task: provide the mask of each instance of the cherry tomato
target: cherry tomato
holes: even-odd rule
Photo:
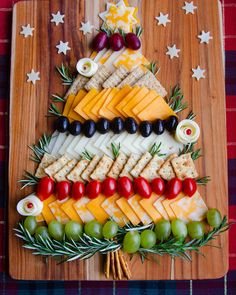
[[[61,181],[56,184],[56,188],[55,189],[56,195],[58,199],[59,200],[63,200],[67,198],[69,196],[70,192],[70,182],[66,181]]]
[[[74,182],[72,186],[71,193],[71,197],[76,200],[77,200],[84,196],[85,192],[85,186],[83,182],[79,181],[75,182]]]
[[[37,186],[37,195],[41,201],[43,201],[49,197],[54,191],[54,183],[53,179],[47,176],[42,178],[41,178]]]
[[[165,195],[168,199],[172,199],[176,197],[177,197],[177,196],[182,190],[182,181],[180,179],[176,178],[172,178],[169,182],[168,180],[167,186],[166,184]]]
[[[135,192],[137,192],[141,197],[145,198],[149,198],[151,196],[152,190],[150,185],[146,179],[142,177],[139,177],[134,180],[134,184]]]
[[[102,184],[102,193],[107,197],[109,197],[115,194],[117,186],[116,181],[114,178],[110,177],[109,177],[105,179]]]
[[[189,195],[187,196],[192,197],[195,193],[197,189],[197,185],[195,180],[191,178],[187,178],[183,181],[182,186],[183,184],[183,189],[182,189],[184,194]]]
[[[89,182],[86,187],[86,196],[90,198],[90,199],[94,199],[94,198],[98,197],[98,196],[101,192],[101,183],[99,181],[95,180],[94,180],[90,182]]]
[[[124,177],[120,177],[118,180],[118,193],[123,197],[127,198],[127,199],[134,194],[132,181],[127,177],[125,175]]]
[[[161,178],[156,178],[151,181],[151,185],[152,191],[158,195],[162,195],[164,193],[165,189],[165,183],[163,179]]]

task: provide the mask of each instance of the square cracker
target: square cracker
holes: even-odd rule
[[[43,178],[44,176],[48,176],[47,175],[44,170],[46,168],[54,162],[55,162],[57,158],[54,156],[47,153],[44,153],[44,154],[38,167],[36,171],[35,176],[39,178]]]
[[[171,162],[173,159],[178,157],[178,155],[176,154],[171,154],[166,160],[159,170],[158,172],[161,177],[166,180],[169,180],[175,177],[176,176],[172,166],[171,163]]]
[[[198,174],[196,170],[194,162],[191,157],[191,153],[187,153],[187,154],[180,155],[180,156],[171,160],[171,163],[175,172],[175,173],[179,179],[183,180],[186,178],[195,178],[199,175]]]

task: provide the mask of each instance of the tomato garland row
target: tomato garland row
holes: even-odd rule
[[[40,199],[42,201],[46,200],[50,195],[55,194],[57,198],[61,201],[69,197],[69,196],[76,200],[80,199],[82,197],[86,196],[91,199],[96,198],[101,193],[107,197],[109,197],[117,193],[122,197],[128,198],[137,193],[143,198],[150,198],[153,192],[159,195],[165,195],[169,199],[174,199],[181,192],[190,197],[193,196],[197,189],[197,184],[195,180],[191,178],[187,178],[183,181],[177,178],[172,178],[170,181],[166,182],[161,178],[155,178],[149,183],[145,178],[141,177],[136,178],[132,181],[126,176],[118,178],[118,180],[111,177],[106,178],[103,182],[95,180],[90,181],[86,185],[80,181],[75,182],[72,184],[68,181],[63,181],[55,183],[53,179],[47,176],[40,179],[37,188],[37,195]]]

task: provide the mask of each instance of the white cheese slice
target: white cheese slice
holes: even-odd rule
[[[152,146],[156,141],[157,140],[157,136],[153,131],[152,134],[149,136],[145,138],[143,136],[143,140],[141,142],[141,146],[145,151],[149,151]]]
[[[56,142],[58,135],[59,137],[59,132],[57,131],[53,131],[55,132],[51,135],[51,139],[49,144],[47,148],[46,149],[46,150],[50,155]]]
[[[166,197],[162,196],[161,197],[157,199],[157,200],[153,205],[162,216],[164,219],[169,220],[169,217],[162,203],[163,200],[164,202],[165,198]]]
[[[68,135],[68,133],[60,133],[58,136],[56,141],[54,145],[52,150],[51,155],[56,156],[60,155],[59,154],[58,152],[61,147],[66,139]]]
[[[130,151],[125,147],[123,143],[125,139],[129,134],[129,133],[125,131],[126,132],[122,132],[115,140],[114,142],[117,146],[120,142],[120,150],[126,154],[128,156],[130,155]]]
[[[130,154],[133,153],[137,154],[137,150],[134,148],[133,143],[136,138],[136,135],[134,134],[129,134],[124,140],[123,144],[130,152]]]
[[[111,134],[113,133],[108,133],[108,135],[101,144],[99,148],[100,150],[108,156],[112,158],[113,156],[113,155],[112,151],[111,146],[108,146],[109,140],[110,142]]]
[[[136,149],[139,154],[142,154],[146,152],[146,151],[142,146],[141,144],[144,139],[139,133],[137,137],[134,141],[133,144],[133,145],[135,149]]]
[[[83,135],[79,135],[75,137],[67,148],[66,151],[66,153],[77,159],[81,158],[80,157],[80,155],[79,154],[74,151],[76,150],[74,150],[77,145],[77,144],[80,140],[82,136]]]
[[[100,135],[97,131],[92,138],[90,138],[86,146],[86,150],[90,153],[94,155],[96,154],[100,156],[102,156],[102,155],[101,151],[97,149],[94,145],[96,141],[97,141],[100,136]]]
[[[142,207],[139,203],[142,198],[138,195],[135,195],[128,199],[128,202],[137,215],[144,225],[149,224],[153,221],[152,220],[151,218]]]
[[[156,136],[156,138],[155,142],[157,142],[157,145],[160,141],[161,143],[160,151],[162,154],[166,154],[166,156],[169,156],[171,154],[176,153],[178,154],[180,150],[184,149],[183,148],[183,144],[180,143],[176,141],[174,137],[167,131],[165,131],[162,135]]]
[[[70,134],[69,134],[61,147],[58,152],[60,156],[61,155],[62,155],[66,152],[67,148],[71,143],[75,137],[76,136],[74,136]]]
[[[94,62],[97,63],[98,63],[101,57],[106,53],[107,49],[108,48],[104,48],[104,49],[98,52],[94,59]]]
[[[114,63],[117,59],[125,50],[125,48],[124,48],[119,51],[114,51],[111,55],[107,60],[104,65],[106,66],[106,68],[112,72],[116,71],[115,70],[115,67],[113,65]]]
[[[83,135],[77,143],[77,144],[74,149],[75,152],[81,155],[84,151],[85,153],[85,150],[89,141],[89,137],[88,139],[87,137]]]
[[[73,204],[73,205],[77,213],[83,222],[84,223],[88,222],[95,219],[95,218],[89,210],[88,210],[86,205],[92,200],[87,197],[83,197]]]

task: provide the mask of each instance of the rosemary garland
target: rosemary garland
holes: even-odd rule
[[[48,116],[62,116],[62,114],[55,104],[53,103],[51,103],[49,108],[48,112],[50,115]]]
[[[22,189],[23,189],[28,186],[34,186],[38,184],[39,180],[40,179],[36,177],[36,176],[31,173],[27,171],[25,171],[24,178],[18,181],[18,182],[22,184],[21,190]]]
[[[19,228],[14,229],[16,236],[24,241],[24,248],[32,250],[34,255],[38,255],[56,257],[60,257],[60,263],[79,259],[81,260],[88,259],[97,253],[106,254],[106,253],[115,251],[122,248],[122,242],[126,233],[135,230],[139,232],[148,228],[153,228],[154,224],[133,227],[129,224],[122,228],[120,228],[116,238],[112,240],[91,238],[84,233],[83,234],[78,242],[72,240],[68,240],[64,237],[62,241],[57,241],[51,238],[43,239],[41,236],[37,239],[34,237],[24,228],[23,223],[19,223]],[[195,239],[188,241],[180,241],[171,237],[166,241],[161,242],[150,249],[140,248],[137,254],[139,254],[143,262],[146,259],[148,254],[153,254],[161,256],[167,254],[173,257],[179,257],[191,261],[191,255],[187,252],[195,252],[201,255],[200,248],[206,245],[220,234],[228,230],[231,224],[228,223],[226,215],[219,226],[206,233],[201,239]],[[213,246],[212,244],[207,246]]]
[[[43,156],[46,151],[47,153],[47,148],[49,145],[52,137],[50,136],[52,135],[46,135],[45,132],[39,140],[38,144],[33,144],[28,146],[33,152],[33,153],[30,157],[31,160],[39,164],[40,163]]]
[[[202,156],[201,154],[201,150],[200,148],[194,151],[194,147],[195,143],[190,143],[185,145],[184,145],[183,149],[179,151],[179,156],[187,153],[191,153],[191,157],[194,161],[201,157]]]
[[[73,82],[75,79],[75,78],[71,73],[69,67],[67,67],[62,63],[63,64],[59,67],[56,67],[57,70],[61,76],[61,79],[63,83],[61,84],[65,85],[70,86]]]
[[[65,103],[65,98],[62,97],[56,94],[53,94],[52,97],[52,101],[55,102],[60,102]]]
[[[166,99],[166,101],[172,110],[176,113],[180,112],[187,108],[187,106],[188,106],[186,102],[183,102],[184,97],[179,86],[177,84],[171,91],[169,98]]]
[[[205,186],[210,180],[211,182],[211,180],[210,176],[206,176],[196,179],[196,183],[199,185],[204,185]]]

